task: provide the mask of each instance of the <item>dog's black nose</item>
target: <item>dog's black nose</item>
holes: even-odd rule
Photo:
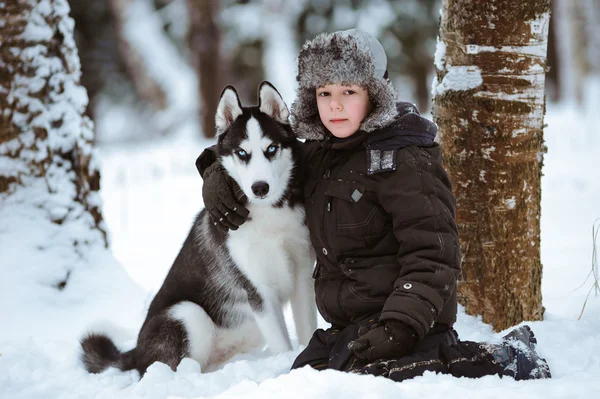
[[[259,182],[254,183],[251,188],[255,196],[261,198],[265,197],[269,191],[269,184],[263,181],[259,181]]]

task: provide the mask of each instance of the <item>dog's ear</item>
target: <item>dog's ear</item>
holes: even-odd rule
[[[217,134],[221,134],[223,132],[243,113],[241,103],[238,95],[234,87],[230,86],[226,86],[223,91],[220,98],[215,119]]]
[[[289,124],[289,120],[288,120],[290,113],[282,97],[272,84],[264,80],[260,85],[258,94],[259,100],[259,110],[268,115],[280,123]]]

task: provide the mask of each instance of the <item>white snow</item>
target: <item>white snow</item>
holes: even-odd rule
[[[483,81],[480,68],[476,66],[452,66],[446,65],[447,72],[444,76],[441,83],[437,84],[434,83],[432,95],[440,95],[449,90],[460,91],[468,90],[477,87],[483,83]]]
[[[482,46],[471,44],[465,46],[466,54],[476,54],[486,52],[500,52],[517,53],[521,54],[537,56],[542,57],[546,55],[546,48],[539,45],[521,46],[503,46],[499,47],[491,46]]]
[[[492,160],[491,156],[489,155],[493,152],[495,152],[496,148],[492,146],[493,147],[485,148],[486,149],[482,148],[481,150],[483,158],[488,160]]]
[[[510,198],[505,199],[505,202],[507,209],[511,209],[511,210],[515,208],[516,206],[516,200],[514,196],[513,196]]]
[[[486,178],[485,180],[486,171],[482,170],[480,170],[479,179],[479,180],[483,182],[487,182]],[[463,152],[465,151],[464,149]]]
[[[443,70],[444,66],[444,60],[446,52],[446,46],[445,42],[441,41],[438,36],[436,40],[437,40],[436,48],[434,56],[434,64],[439,71]]]

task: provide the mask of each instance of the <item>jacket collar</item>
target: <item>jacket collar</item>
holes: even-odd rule
[[[433,144],[437,133],[437,126],[431,121],[422,117],[414,106],[409,103],[398,103],[397,107],[399,115],[395,120],[386,127],[370,132],[360,130],[349,138],[338,140],[333,139],[333,136],[329,135],[326,141],[333,149],[350,150],[363,147],[369,149],[393,149],[402,148],[411,145],[416,145],[427,146]]]
[[[361,130],[349,137],[345,139],[339,140],[335,140],[331,134],[329,135],[328,140],[331,144],[331,148],[335,149],[346,150],[351,150],[361,146],[365,143],[369,136],[369,133]]]

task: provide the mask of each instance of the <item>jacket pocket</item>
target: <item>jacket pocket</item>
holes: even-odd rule
[[[394,282],[399,275],[400,267],[395,256],[385,256],[374,258],[347,258],[342,264],[342,269],[347,277],[345,295],[343,295],[342,306],[346,313],[358,320],[362,319],[367,315],[380,313],[384,305],[393,291]]]
[[[331,181],[325,193],[329,197],[331,197],[332,205],[335,212],[336,230],[337,236],[359,238],[365,238],[379,235],[388,230],[384,227],[392,223],[386,223],[390,218],[384,210],[378,203],[375,193],[366,189],[365,186],[353,182],[337,181]]]
[[[360,299],[366,302],[388,297],[393,291],[395,282],[400,274],[400,266],[395,255],[365,258],[349,258],[345,259],[341,266],[344,273],[353,283],[350,291]]]

